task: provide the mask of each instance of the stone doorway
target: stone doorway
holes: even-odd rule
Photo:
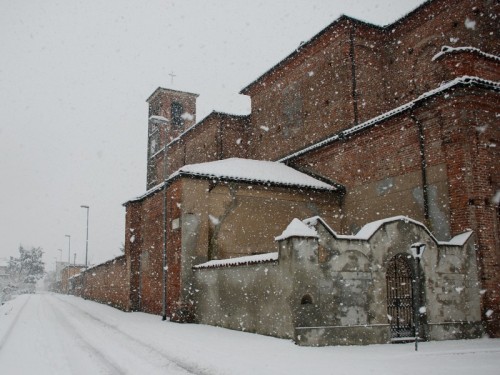
[[[387,295],[387,311],[390,327],[391,339],[394,341],[399,341],[406,338],[413,338],[415,334],[414,320],[413,283],[412,270],[410,266],[407,254],[398,254],[392,258],[389,262],[386,275]]]

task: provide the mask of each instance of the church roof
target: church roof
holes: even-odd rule
[[[186,95],[198,97],[200,95],[195,93],[184,91],[182,91],[171,89],[160,87],[158,87],[146,100],[146,102],[150,102],[152,98],[158,94],[159,93],[166,93],[182,95]]]
[[[277,186],[285,186],[333,191],[338,190],[341,186],[336,186],[322,181],[279,162],[236,158],[227,159],[183,166],[176,172],[170,176],[167,182],[178,177],[195,177],[222,180],[228,180],[252,183],[266,184]]]
[[[326,191],[337,191],[342,194],[346,189],[343,185],[332,182],[326,182],[290,167],[280,162],[235,158],[227,159],[195,164],[185,165],[168,177],[166,181],[159,184],[150,189],[142,195],[133,198],[124,203],[124,206],[131,202],[137,202],[161,190],[166,182],[167,185],[178,178],[183,177],[210,179],[221,181],[234,181],[253,184],[287,187],[301,188]]]

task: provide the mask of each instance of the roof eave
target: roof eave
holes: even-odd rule
[[[183,91],[171,89],[160,87],[154,90],[154,91],[146,100],[146,102],[150,103],[149,102],[158,92],[163,91],[169,91],[173,93],[184,94],[186,94],[197,97],[199,96],[199,94]]]
[[[213,180],[219,182],[236,182],[249,184],[261,186],[303,189],[307,190],[327,192],[337,192],[342,193],[346,190],[344,186],[336,183],[334,185],[332,182],[332,189],[311,186],[309,185],[291,184],[268,181],[263,181],[255,180],[247,178],[239,178],[224,176],[219,176],[208,174],[195,173],[191,172],[179,171],[180,172],[171,179],[167,180],[167,185],[171,182],[169,181],[182,177],[205,180]]]

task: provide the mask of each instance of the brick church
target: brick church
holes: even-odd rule
[[[383,27],[341,16],[239,92],[251,98],[251,113],[245,116],[214,112],[196,123],[196,94],[159,87],[149,98],[147,180],[145,193],[126,202],[126,234],[123,264],[127,281],[123,309],[159,314],[174,321],[197,322],[292,339],[303,345],[366,344],[411,339],[417,332],[422,339],[435,340],[500,335],[500,241],[499,226],[500,164],[498,2],[491,0],[430,0],[394,23]],[[410,247],[425,244],[425,251],[416,262]]]

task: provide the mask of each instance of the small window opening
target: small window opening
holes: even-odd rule
[[[171,105],[171,115],[172,125],[177,127],[181,127],[184,125],[184,121],[182,117],[183,111],[183,105],[177,102],[173,102]]]
[[[313,304],[313,302],[312,297],[308,294],[307,294],[303,296],[301,300],[301,305],[304,305]]]

